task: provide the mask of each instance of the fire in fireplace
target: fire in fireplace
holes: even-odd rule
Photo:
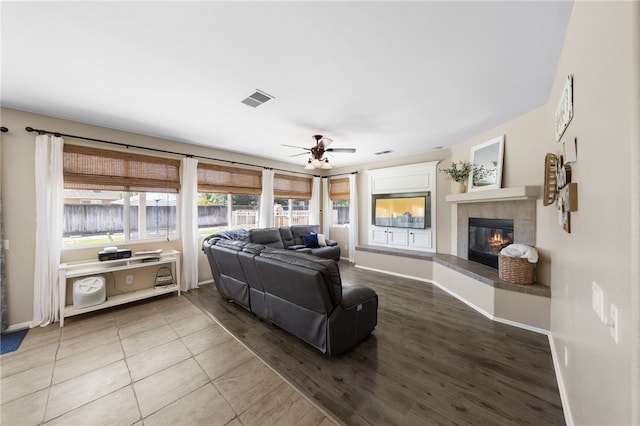
[[[473,218],[469,217],[468,250],[468,259],[474,261],[490,266],[497,269],[498,267],[498,254],[500,250],[513,242],[514,238],[514,221],[511,219],[501,219]]]

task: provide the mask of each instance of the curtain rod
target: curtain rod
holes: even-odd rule
[[[214,161],[218,161],[232,164],[233,165],[241,165],[286,172],[291,173],[317,177],[323,177],[319,175],[314,175],[306,173],[288,170],[257,165],[253,164],[227,160],[204,156],[199,155],[187,154],[179,152],[147,147],[118,142],[68,134],[40,129],[35,129],[31,127],[27,127],[24,129],[28,132],[36,132],[40,135],[48,134],[58,137],[64,137],[114,145],[123,147],[127,149],[132,148],[182,156],[193,158],[195,157]]]

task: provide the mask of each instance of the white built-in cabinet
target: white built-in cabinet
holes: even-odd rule
[[[370,226],[371,231],[369,243],[377,245],[385,245],[390,247],[405,248],[420,250],[428,250],[433,248],[432,234],[431,229],[420,230],[416,229],[405,229],[389,227]]]
[[[369,228],[368,243],[372,245],[432,252],[436,252],[436,168],[438,161],[421,163],[373,170],[368,170],[370,188],[369,195]],[[429,193],[425,217],[425,224],[424,229],[387,226],[377,226],[374,222],[374,213],[373,198],[380,194],[392,194],[400,196],[404,194],[417,194]]]

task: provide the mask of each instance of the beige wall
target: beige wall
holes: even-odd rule
[[[578,160],[573,167],[574,181],[578,183],[579,211],[572,215],[572,234],[559,231],[556,212],[550,207],[538,207],[538,242],[550,255],[552,300],[551,319],[552,338],[573,419],[576,424],[632,424],[632,364],[638,365],[638,358],[632,359],[632,335],[638,332],[638,323],[632,323],[633,285],[638,286],[637,276],[632,279],[631,228],[638,219],[638,211],[632,211],[631,199],[638,200],[638,190],[632,191],[631,176],[632,167],[637,167],[637,157],[633,163],[632,148],[637,145],[637,109],[631,107],[638,102],[638,93],[632,89],[640,75],[635,67],[640,51],[637,41],[640,7],[637,2],[577,2],[574,8],[546,114],[547,136],[540,142],[540,162],[544,151],[555,152],[558,147],[554,140],[552,126],[555,108],[567,75],[574,75],[574,116],[565,137],[578,139]],[[609,330],[598,318],[591,308],[591,285],[594,280],[605,290],[605,313],[609,314],[611,302],[620,309],[620,344],[615,344],[609,334]],[[568,351],[568,365],[564,364],[564,349]]]

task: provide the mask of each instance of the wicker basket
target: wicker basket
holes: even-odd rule
[[[499,270],[499,278],[506,281],[517,284],[533,284],[535,280],[535,273],[536,263],[531,263],[525,258],[507,256],[499,254],[498,262]]]

